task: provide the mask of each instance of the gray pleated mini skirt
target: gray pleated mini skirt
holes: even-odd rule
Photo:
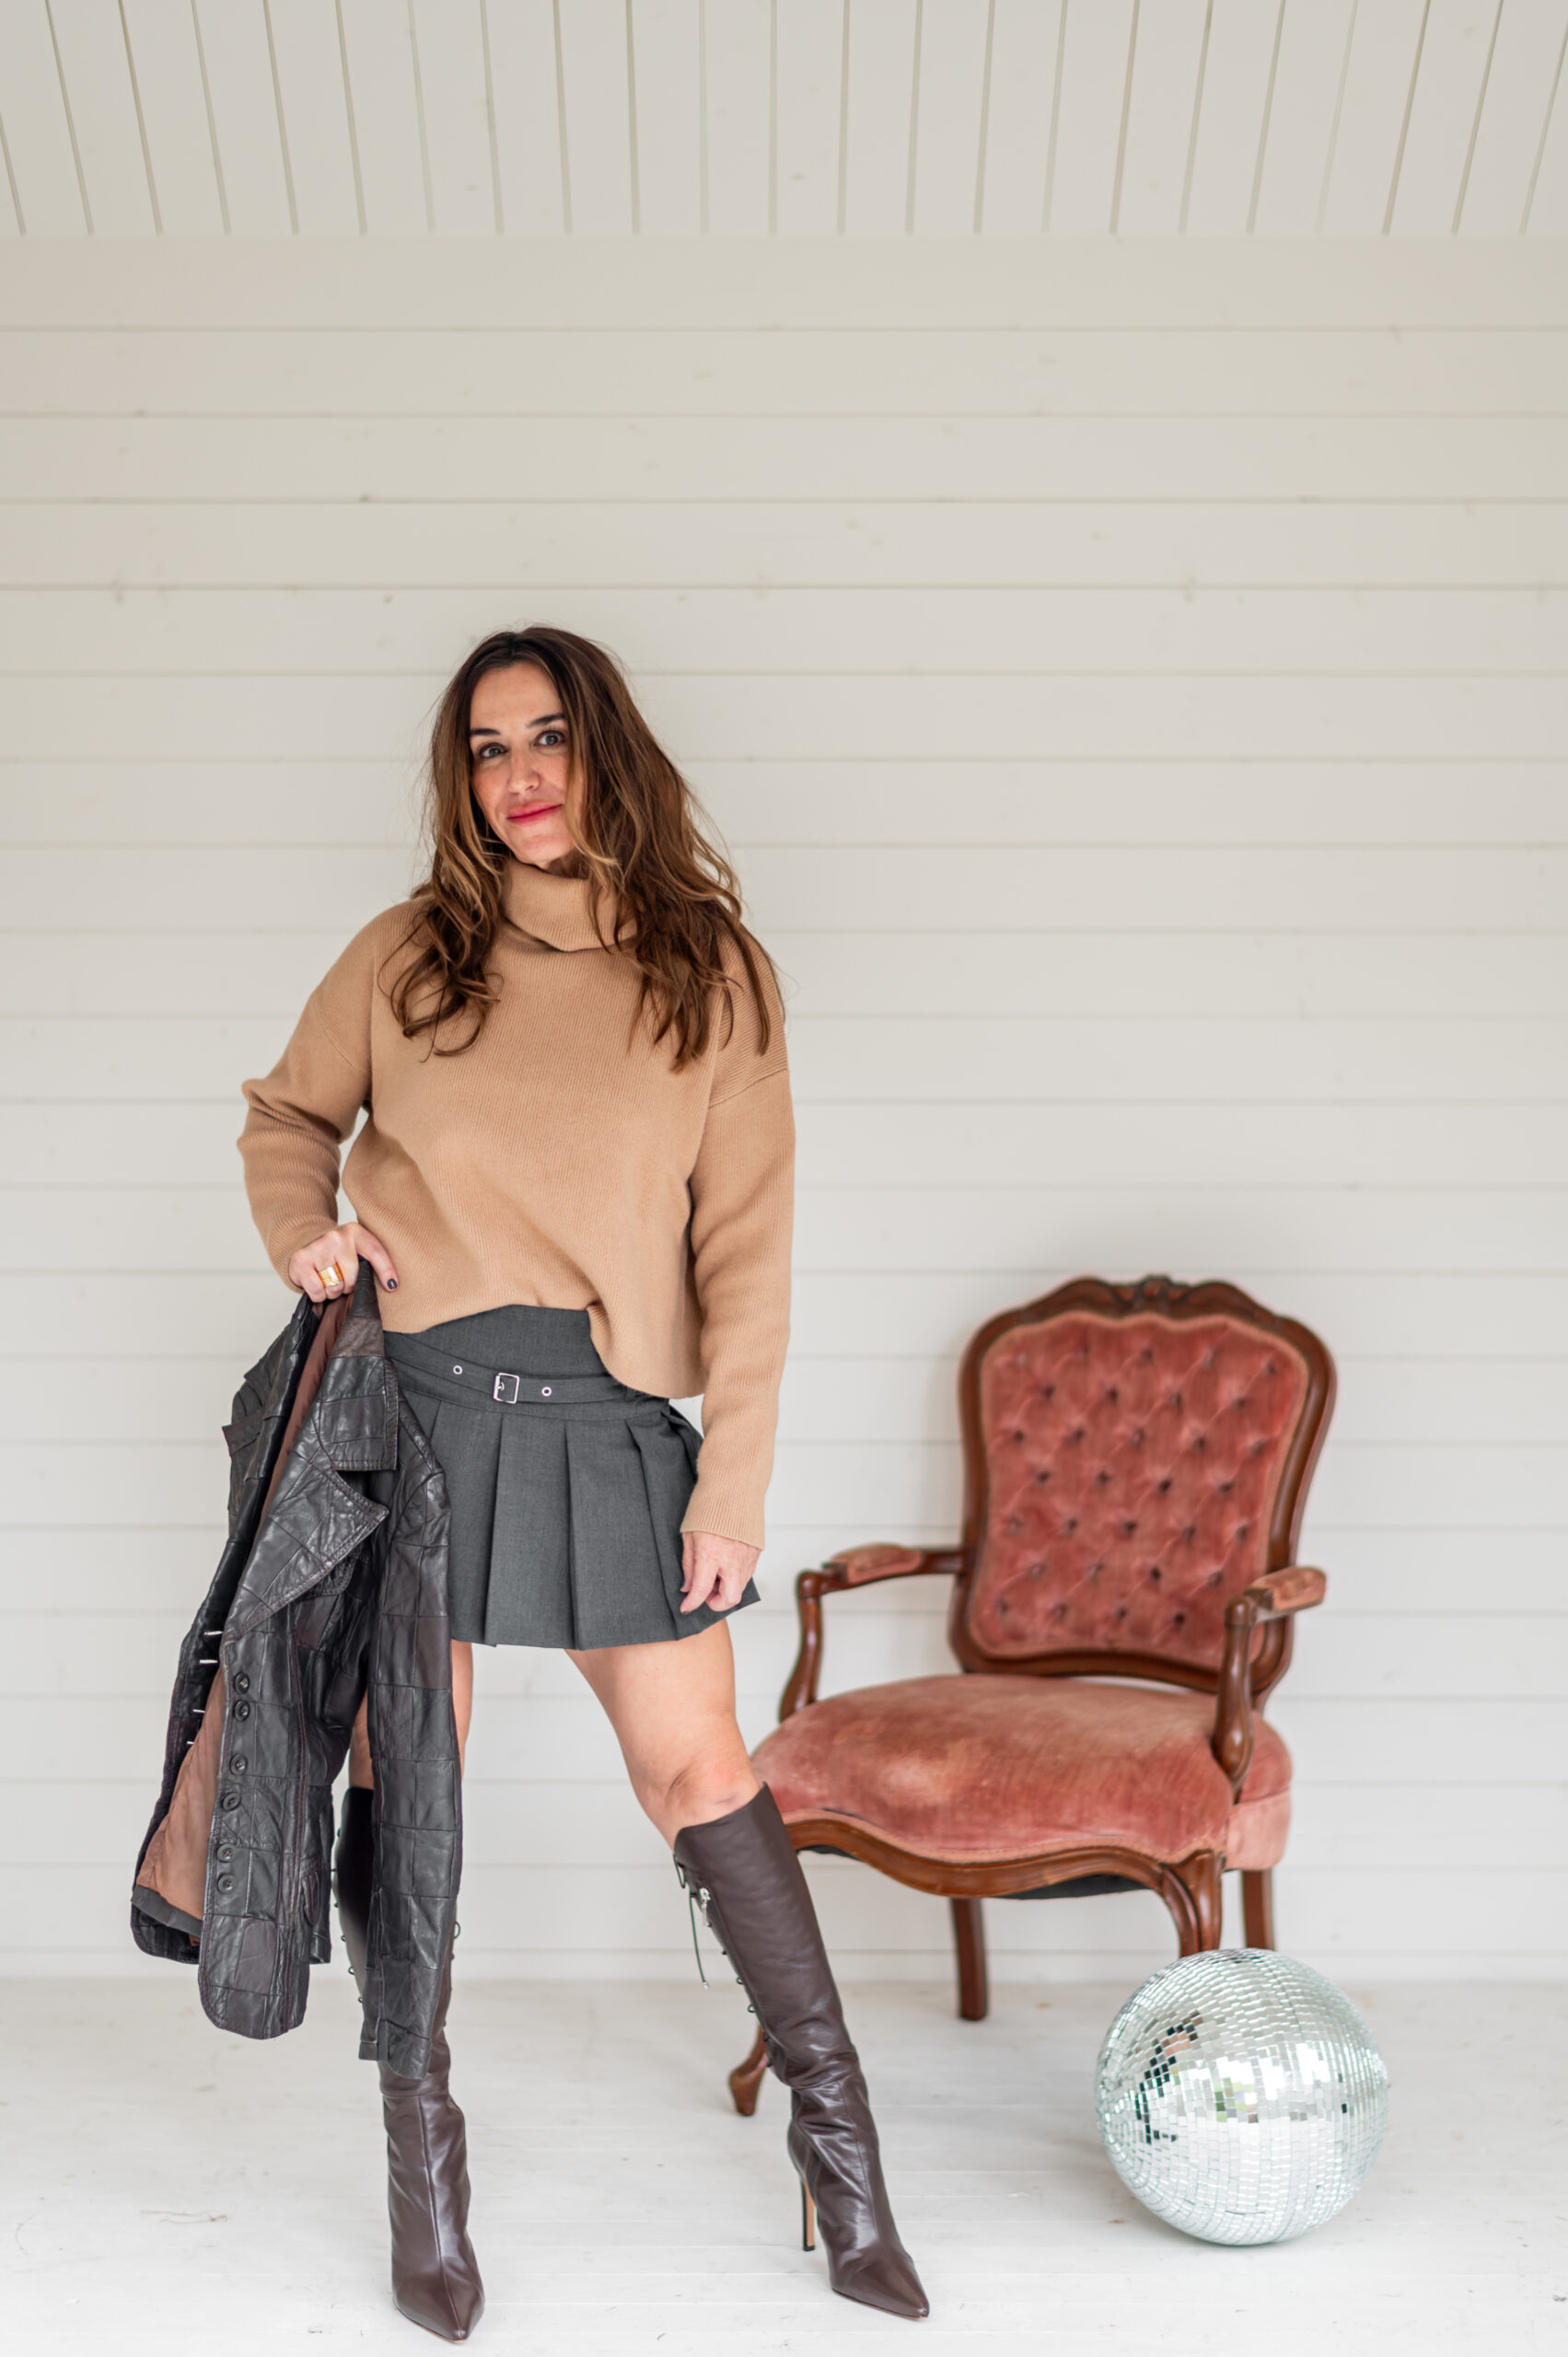
[[[385,1340],[402,1389],[443,1469],[451,1504],[449,1598],[452,1638],[488,1644],[585,1649],[689,1637],[726,1616],[707,1607],[681,1614],[682,1551],[680,1524],[693,1488],[701,1435],[666,1399],[628,1387],[609,1374],[593,1343],[587,1312],[512,1305]],[[740,1604],[758,1600],[749,1582]]]

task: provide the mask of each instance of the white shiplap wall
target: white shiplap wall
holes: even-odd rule
[[[949,1536],[959,1488],[949,1399],[957,1350],[983,1316],[1074,1272],[1226,1274],[1320,1329],[1340,1358],[1343,1390],[1307,1538],[1333,1579],[1277,1711],[1298,1761],[1298,1820],[1279,1897],[1283,1943],[1342,1974],[1551,1974],[1568,1961],[1563,1833],[1564,1051],[1562,644],[1568,273],[1551,246],[58,246],[28,241],[0,261],[0,761],[6,852],[3,1460],[6,1553],[0,1862],[14,1872],[3,1964],[13,1970],[130,1969],[125,1884],[153,1790],[173,1649],[217,1548],[228,1392],[287,1306],[249,1226],[233,1146],[240,1075],[265,1068],[336,946],[411,877],[411,780],[431,698],[471,637],[502,622],[548,617],[611,642],[734,847],[762,932],[789,974],[802,1142],[797,1310],[762,1608],[737,1625],[748,1728],[762,1733],[793,1647],[789,1574],[846,1540]],[[594,1706],[555,1656],[486,1658],[470,1782],[469,1971],[685,1972],[685,1913]],[[1140,1974],[1167,1949],[1162,1915],[1143,1898],[989,1910],[1000,1972]],[[847,1866],[812,1867],[846,1970],[945,1970],[946,1910]],[[939,1665],[944,1584],[843,1601],[830,1629],[830,1686]]]

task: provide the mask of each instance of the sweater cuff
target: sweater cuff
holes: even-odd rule
[[[679,1527],[683,1533],[699,1531],[761,1549],[765,1543],[761,1503],[735,1491],[727,1491],[718,1480],[704,1480],[699,1465],[699,1477]]]

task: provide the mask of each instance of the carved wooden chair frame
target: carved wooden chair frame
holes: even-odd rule
[[[796,1579],[800,1646],[780,1701],[780,1722],[817,1701],[822,1661],[824,1597],[887,1580],[941,1573],[954,1576],[947,1631],[950,1648],[965,1672],[1144,1680],[1215,1695],[1212,1749],[1238,1796],[1253,1758],[1255,1709],[1280,1682],[1292,1657],[1295,1613],[1318,1604],[1327,1589],[1325,1573],[1294,1561],[1307,1490],[1333,1405],[1336,1377],[1330,1353],[1309,1328],[1270,1312],[1237,1287],[1217,1280],[1191,1285],[1152,1275],[1129,1285],[1083,1277],[988,1321],[970,1339],[959,1367],[958,1392],[965,1474],[962,1535],[958,1547],[928,1550],[877,1544],[847,1549]],[[986,1529],[989,1467],[981,1422],[980,1375],[988,1353],[1006,1332],[1077,1311],[1114,1319],[1152,1314],[1179,1322],[1219,1314],[1288,1343],[1306,1364],[1307,1387],[1275,1494],[1263,1573],[1226,1603],[1223,1657],[1217,1670],[1152,1653],[1055,1650],[1027,1656],[997,1656],[978,1643],[969,1626],[969,1599]],[[801,1819],[788,1828],[795,1848],[853,1856],[911,1888],[949,1898],[954,1926],[960,2018],[981,2020],[989,2003],[981,1900],[984,1897],[1070,1898],[1143,1887],[1157,1893],[1172,1917],[1183,1956],[1219,1945],[1224,1854],[1202,1850],[1174,1864],[1121,1846],[1099,1845],[1003,1862],[958,1864],[920,1856],[839,1818]],[[1245,1936],[1249,1945],[1273,1946],[1272,1874],[1265,1868],[1241,1875]],[[761,2031],[750,2053],[728,2078],[738,2109],[751,2113],[767,2061]]]

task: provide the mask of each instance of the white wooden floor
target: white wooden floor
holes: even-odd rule
[[[1103,2160],[1091,2115],[1090,2076],[1099,2038],[1124,1991],[1106,1986],[1001,1990],[987,2025],[957,2023],[946,1989],[854,1987],[849,2000],[878,2107],[895,2203],[933,2297],[928,2324],[902,2325],[831,2297],[820,2257],[799,2252],[795,2189],[783,2154],[784,2095],[770,2082],[751,2122],[730,2111],[722,2081],[749,2026],[736,1991],[660,1984],[487,1984],[460,1988],[452,2030],[476,2181],[473,2229],[490,2298],[476,2346],[575,2357],[678,2357],[684,2351],[837,2352],[883,2340],[935,2357],[1047,2350],[1064,2357],[1211,2357],[1222,2346],[1279,2357],[1441,2357],[1452,2351],[1511,2357],[1568,2349],[1568,2047],[1561,1987],[1426,1985],[1361,1992],[1394,2076],[1392,2129],[1362,2200],[1317,2235],[1276,2248],[1230,2252],[1183,2240],[1135,2207]],[[311,2338],[373,2357],[433,2346],[389,2306],[375,2074],[355,2061],[352,1988],[336,1969],[318,1975],[307,2025],[271,2047],[217,2034],[198,2015],[192,1978],[170,1967],[166,1980],[0,1983],[6,2111],[0,2151],[0,2278],[6,2357],[272,2357]]]

